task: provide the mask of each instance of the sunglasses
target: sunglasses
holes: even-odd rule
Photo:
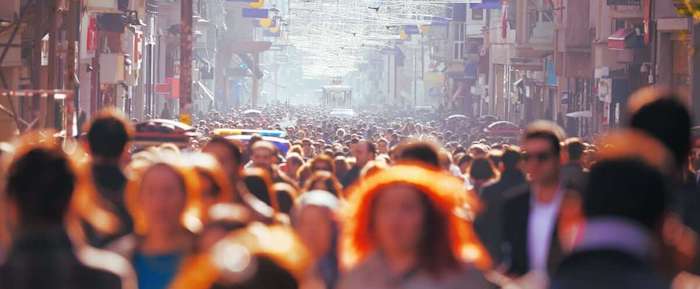
[[[536,160],[539,162],[544,162],[550,160],[554,157],[554,154],[550,152],[544,152],[542,153],[524,153],[522,157],[525,162],[527,162],[531,160]]]

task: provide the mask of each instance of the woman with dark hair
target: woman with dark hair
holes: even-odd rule
[[[369,177],[353,189],[341,241],[342,264],[350,271],[342,280],[339,287],[343,289],[366,288],[386,288],[399,285],[404,288],[489,288],[489,284],[474,266],[484,269],[490,266],[489,258],[476,238],[469,223],[454,214],[460,208],[474,208],[477,204],[476,197],[466,191],[461,180],[430,168],[412,165],[398,165]]]
[[[321,190],[329,192],[340,199],[342,191],[342,186],[338,180],[329,172],[324,171],[320,171],[313,174],[306,183],[303,191],[306,192],[314,190]]]
[[[490,160],[486,158],[477,158],[473,160],[471,165],[468,170],[469,174],[470,181],[473,186],[474,192],[481,194],[481,189],[494,181],[498,179],[498,175],[497,171]]]

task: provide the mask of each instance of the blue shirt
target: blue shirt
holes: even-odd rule
[[[136,252],[133,257],[133,264],[138,280],[138,288],[143,289],[167,289],[178,270],[183,257],[182,252],[177,252],[168,254],[154,255],[148,255]]]

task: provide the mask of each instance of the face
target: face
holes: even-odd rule
[[[557,181],[560,165],[559,155],[554,153],[550,142],[544,139],[535,138],[535,139],[525,140],[523,148],[525,152],[524,158],[524,169],[533,183],[542,183]]]
[[[268,169],[272,167],[275,162],[273,152],[266,148],[258,148],[253,151],[251,158],[254,166],[261,168]]]
[[[352,145],[351,150],[352,155],[356,158],[357,161],[356,161],[359,166],[363,166],[368,162],[370,161],[372,157],[370,151],[369,153],[368,147],[366,143],[358,143]]]
[[[417,251],[422,235],[425,211],[421,198],[421,193],[411,186],[403,185],[395,185],[386,188],[380,193],[375,201],[375,205],[373,213],[373,234],[376,238],[377,245],[380,249],[388,252],[405,253],[414,253]]]
[[[307,206],[300,211],[295,227],[296,230],[305,245],[306,244],[314,257],[318,259],[322,257],[331,250],[332,233],[332,226],[331,217],[327,210],[314,206]]]
[[[290,177],[296,177],[296,174],[300,167],[300,164],[298,164],[294,162],[287,162],[286,165],[287,172]]]
[[[331,165],[325,162],[318,162],[316,163],[315,163],[313,168],[312,169],[313,172],[324,171],[331,172]]]
[[[237,178],[239,174],[240,166],[239,160],[235,159],[233,155],[227,150],[225,146],[217,143],[212,143],[205,146],[202,152],[209,154],[215,157],[220,164],[224,169],[229,177],[233,179]]]
[[[177,230],[180,226],[180,219],[186,203],[186,193],[183,187],[181,178],[171,168],[164,166],[156,166],[147,171],[143,178],[139,195],[139,202],[143,209],[150,230],[161,230],[167,232],[172,232]]]
[[[377,148],[379,152],[380,153],[384,154],[388,153],[388,144],[386,142],[382,141],[380,143],[379,141]]]

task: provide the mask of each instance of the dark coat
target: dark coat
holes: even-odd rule
[[[92,248],[84,247],[79,248],[73,245],[68,236],[61,227],[56,229],[22,233],[14,240],[7,257],[0,265],[0,289],[91,289],[95,288],[108,289],[136,289],[136,282],[132,268],[125,259],[115,254]]]
[[[530,262],[528,250],[528,225],[531,206],[531,193],[528,185],[524,185],[508,192],[509,197],[504,204],[503,213],[503,252],[502,254],[504,262],[507,266],[507,272],[512,275],[521,276],[527,274],[530,270]],[[551,274],[564,255],[558,237],[558,219],[554,224],[554,228],[550,243],[550,248],[548,256],[548,270]]]
[[[506,198],[505,193],[510,190],[523,185],[527,182],[523,173],[514,169],[513,171],[504,171],[499,181],[482,189],[481,197],[485,210],[476,218],[474,226],[477,234],[496,264],[502,262],[502,226],[503,204]]]
[[[670,283],[657,274],[648,263],[632,255],[616,250],[594,250],[577,252],[565,258],[551,280],[551,289],[588,289],[592,288],[599,289],[665,289],[670,288]]]

